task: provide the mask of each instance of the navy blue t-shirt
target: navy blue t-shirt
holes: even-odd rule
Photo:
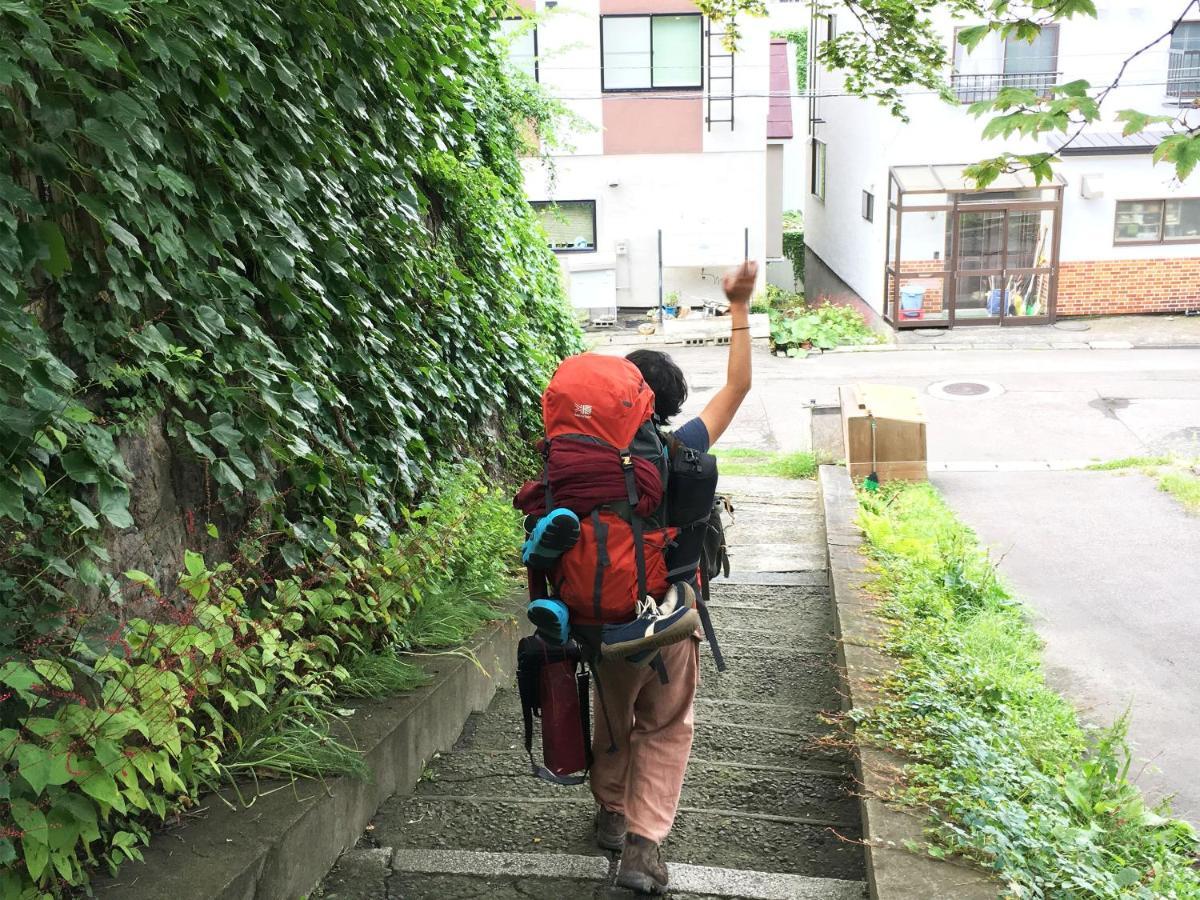
[[[701,452],[708,452],[710,445],[709,435],[706,424],[697,416],[685,423],[673,432],[674,436],[685,446]]]

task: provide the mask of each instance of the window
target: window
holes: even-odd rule
[[[869,222],[874,222],[874,207],[875,199],[873,194],[864,189],[862,200],[862,217]]]
[[[837,36],[837,16],[832,14],[824,17],[825,33],[825,40],[832,42]]]
[[[535,81],[539,80],[538,61],[537,28],[525,18],[513,18],[501,20],[501,33],[508,41],[508,52],[509,60],[515,69],[525,73]]]
[[[591,200],[574,200],[570,201],[535,201],[531,203],[548,237],[550,248],[557,252],[594,252],[596,248],[596,202]]]
[[[1118,201],[1117,206],[1114,242],[1118,244],[1178,243],[1200,243],[1200,198],[1183,198],[1140,201]]]
[[[953,85],[960,101],[966,103],[994,99],[1002,88],[1009,87],[1035,91],[1044,96],[1057,80],[1059,25],[1045,25],[1031,43],[1015,37],[1002,38],[994,32],[969,52],[955,37]]]
[[[1186,22],[1180,24],[1173,33],[1169,53],[1168,85],[1167,96],[1183,100],[1200,97],[1200,22]]]
[[[821,201],[825,201],[826,187],[826,143],[815,138],[811,141],[811,180],[810,189],[812,194],[818,197]]]
[[[697,14],[679,15],[627,15],[601,17],[602,87],[603,91],[619,91],[702,87],[702,17]]]

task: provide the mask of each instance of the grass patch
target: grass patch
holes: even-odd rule
[[[1172,462],[1172,458],[1168,456],[1139,456],[1122,458],[1090,465],[1086,468],[1091,471],[1113,471],[1140,468],[1146,468],[1167,465]]]
[[[748,449],[732,448],[712,450],[719,458],[719,471],[721,475],[740,476],[745,475],[768,476],[796,479],[811,479],[816,477],[818,462],[814,454],[810,452],[783,453]]]
[[[1169,494],[1182,504],[1188,513],[1200,515],[1200,478],[1197,474],[1197,460],[1168,456],[1147,456],[1143,457],[1130,457],[1089,465],[1088,470],[1101,471],[1122,471],[1137,470],[1157,479],[1157,487],[1161,491]]]
[[[361,753],[332,736],[333,713],[316,705],[303,693],[289,693],[281,696],[272,708],[251,707],[236,719],[237,738],[234,750],[222,761],[222,766],[231,777],[263,771],[291,778],[305,777],[322,778],[348,775],[366,780],[370,773]]]
[[[428,682],[431,678],[421,668],[398,658],[390,649],[379,652],[359,655],[347,663],[348,680],[338,689],[341,696],[357,698],[376,698],[387,697],[412,690]]]
[[[1045,685],[1040,641],[972,532],[957,521],[930,485],[893,483],[874,493],[860,495],[861,519],[886,616],[895,622],[886,647],[901,665],[885,686],[886,701],[873,710],[856,712],[858,736],[908,756],[903,799],[929,811],[930,856],[960,854],[993,871],[1006,886],[1005,896],[1028,898],[1200,897],[1200,873],[1193,866],[1197,835],[1189,824],[1171,819],[1165,806],[1150,808],[1128,778],[1130,759],[1123,720],[1104,732],[1086,733],[1069,704]]]
[[[1161,475],[1158,482],[1159,489],[1171,495],[1182,504],[1189,513],[1200,514],[1200,478],[1189,471],[1172,471]]]
[[[445,592],[426,596],[397,630],[397,645],[406,650],[438,650],[462,645],[485,623],[502,618],[503,614],[490,604],[479,598],[460,593]]]

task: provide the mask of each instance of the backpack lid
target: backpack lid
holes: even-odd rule
[[[546,436],[551,439],[565,435],[582,435],[597,438],[618,449],[629,448],[639,428],[653,416],[654,395],[635,365],[622,357],[586,353],[564,359],[552,378],[542,397],[543,418]]]

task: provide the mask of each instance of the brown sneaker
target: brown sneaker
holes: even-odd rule
[[[630,889],[638,893],[659,895],[667,893],[668,872],[658,844],[644,837],[629,832],[625,838],[625,845],[616,882],[618,886]]]
[[[608,810],[601,805],[597,810],[595,818],[596,844],[603,849],[620,852],[624,846],[626,821],[623,814]]]

